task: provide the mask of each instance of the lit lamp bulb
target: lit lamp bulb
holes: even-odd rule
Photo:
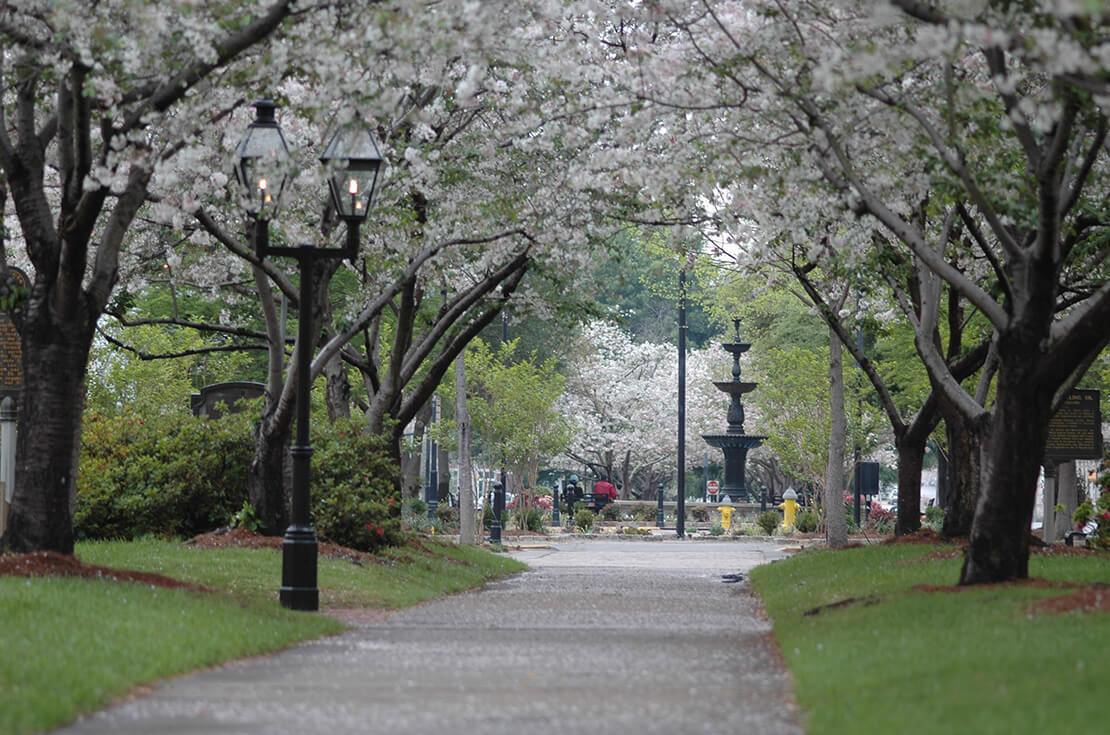
[[[351,205],[352,213],[361,210],[361,203],[358,199],[358,181],[353,178],[349,180],[348,189],[351,199]]]
[[[258,182],[258,187],[263,204],[268,204],[272,202],[272,198],[268,191],[268,186],[266,178],[260,178]]]

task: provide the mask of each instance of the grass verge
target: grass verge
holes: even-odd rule
[[[148,539],[132,542],[81,543],[76,550],[81,561],[116,568],[155,572],[214,589],[214,594],[166,589],[102,579],[0,577],[0,735],[40,732],[71,720],[79,713],[97,709],[137,685],[235,658],[274,651],[296,642],[337,632],[344,626],[328,616],[288,612],[276,604],[276,589],[280,576],[280,552],[266,549],[195,549],[175,542]],[[524,567],[514,560],[477,549],[425,542],[420,546],[392,550],[362,567],[347,561],[320,559],[319,579],[323,607],[401,607],[470,588]]]
[[[849,733],[1032,733],[1093,731],[1105,718],[1104,687],[1110,676],[1110,613],[1032,614],[1030,607],[1039,599],[1069,594],[1074,590],[1002,585],[956,591],[923,591],[917,585],[951,585],[958,576],[960,560],[935,558],[933,545],[887,545],[833,552],[810,552],[753,570],[751,579],[773,622],[775,636],[794,679],[797,700],[804,712],[809,735]],[[1110,557],[1032,557],[1031,576],[1056,582],[1110,582]]]

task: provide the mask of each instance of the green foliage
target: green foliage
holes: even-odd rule
[[[491,528],[494,515],[492,508],[487,504],[483,509],[483,527],[487,530]],[[502,529],[506,529],[509,528],[509,514],[507,510],[503,510],[501,515],[500,524]]]
[[[518,529],[540,533],[545,532],[545,515],[542,509],[532,506],[522,506],[514,509],[511,517],[513,523]]]
[[[656,505],[648,503],[639,503],[628,507],[628,512],[634,520],[645,522],[652,522],[656,520],[657,513],[657,509]]]
[[[937,532],[941,532],[945,515],[944,509],[935,505],[926,508],[923,524],[925,527]]]
[[[619,521],[622,516],[622,512],[619,506],[612,503],[610,503],[602,507],[600,514],[602,520],[609,521]]]
[[[764,531],[766,535],[771,536],[780,525],[780,517],[777,512],[768,510],[758,515],[756,519],[756,524]]]
[[[1110,468],[1104,459],[1104,465],[1098,477],[1099,487],[1099,495],[1093,503],[1090,499],[1084,500],[1075,511],[1073,519],[1077,527],[1081,529],[1094,520],[1096,524],[1095,530],[1088,536],[1088,544],[1096,548],[1110,549]]]
[[[90,355],[87,408],[103,414],[117,415],[129,412],[148,417],[164,414],[186,414],[190,412],[189,397],[193,390],[213,382],[250,379],[260,377],[252,365],[252,357],[244,353],[218,353],[160,360],[144,360],[97,338]],[[205,339],[194,330],[156,325],[146,325],[132,328],[107,327],[113,336],[146,354],[163,354],[176,353],[205,346]]]
[[[444,529],[456,529],[459,527],[460,517],[459,510],[450,506],[448,503],[444,502],[437,505],[435,516]]]
[[[128,411],[114,417],[90,410],[84,416],[75,513],[75,532],[78,538],[130,538],[150,534],[187,537],[223,526],[247,502],[247,468],[253,454],[249,435],[249,418],[244,414],[229,414],[215,421],[184,414],[166,414],[145,418]]]
[[[366,434],[361,422],[352,420],[333,423],[319,422],[315,427],[312,487],[312,508],[315,527],[321,538],[342,545],[365,551],[372,551],[387,545],[395,545],[401,541],[399,503],[393,482],[397,469],[390,458],[385,436]]]
[[[580,509],[575,512],[574,517],[574,526],[583,532],[588,533],[592,531],[595,525],[596,519],[594,512],[587,509]]]
[[[697,505],[692,507],[688,507],[686,513],[687,519],[695,522],[702,523],[709,522],[710,518],[710,509],[703,505]]]
[[[413,498],[405,501],[405,507],[406,515],[423,517],[427,515],[427,505],[424,500],[417,498]]]
[[[817,531],[819,520],[818,514],[812,511],[806,510],[799,513],[795,520],[795,528],[798,532],[805,533],[812,533]]]
[[[621,534],[627,535],[650,536],[652,532],[649,528],[629,527],[625,527],[621,529]]]
[[[709,530],[710,535],[715,536],[720,536],[725,533],[725,529],[719,523],[715,523]]]
[[[263,527],[263,523],[252,504],[247,500],[245,500],[241,509],[236,513],[231,516],[228,525],[232,528],[242,528],[254,532],[260,532]]]
[[[507,343],[496,353],[480,340],[474,340],[466,351],[466,363],[469,401],[468,406],[480,454],[493,464],[503,464],[512,468],[518,477],[526,478],[534,488],[540,462],[563,451],[570,440],[569,428],[554,406],[563,391],[564,379],[557,371],[554,357],[540,362],[535,356],[513,361],[514,343]],[[446,385],[443,390],[450,399],[453,385]]]
[[[163,414],[145,418],[128,411],[115,416],[93,411],[85,413],[74,527],[79,539],[131,539],[146,535],[188,537],[215,529],[230,522],[248,527],[257,522],[247,498],[247,471],[253,456],[250,413],[226,414],[218,419],[197,418],[189,414]],[[312,513],[320,538],[366,551],[401,540],[392,480],[396,471],[380,438],[366,435],[357,421],[331,423],[319,422],[313,431]]]

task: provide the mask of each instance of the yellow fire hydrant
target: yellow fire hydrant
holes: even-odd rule
[[[787,528],[794,528],[796,519],[798,506],[797,499],[797,494],[792,488],[788,488],[783,495],[783,502],[779,506],[784,512],[784,526]]]
[[[729,505],[719,505],[718,510],[721,515],[721,527],[726,531],[730,531],[731,525],[731,516],[734,511],[733,507]]]

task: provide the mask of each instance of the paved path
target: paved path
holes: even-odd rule
[[[775,545],[763,543],[576,541],[516,553],[533,571],[483,589],[403,611],[344,635],[167,682],[145,696],[86,719],[60,732],[69,735],[115,734],[270,733],[427,735],[439,732],[466,735],[571,735],[719,733],[751,735],[802,734],[788,702],[788,680],[767,641],[767,627],[745,585],[722,584],[720,574],[744,571],[779,554]]]

